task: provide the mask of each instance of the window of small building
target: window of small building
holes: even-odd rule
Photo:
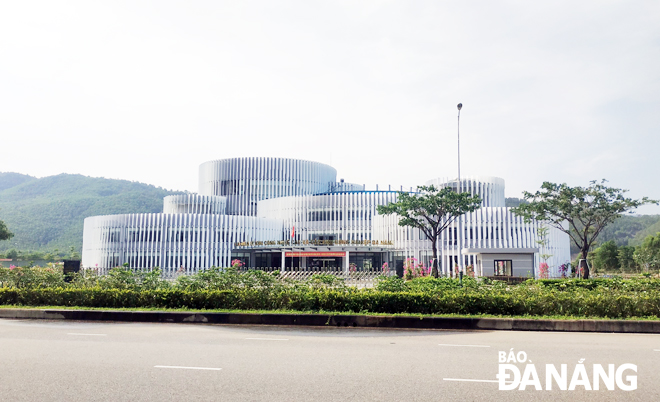
[[[495,260],[494,263],[494,275],[497,276],[512,276],[512,260]]]

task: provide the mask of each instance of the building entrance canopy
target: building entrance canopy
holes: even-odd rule
[[[239,259],[247,266],[253,268],[279,268],[283,271],[288,270],[306,270],[324,267],[342,270],[348,272],[351,266],[360,271],[365,270],[381,269],[384,262],[388,262],[391,258],[389,249],[371,247],[367,248],[346,247],[342,248],[331,248],[325,247],[311,248],[301,248],[289,247],[291,248],[273,249],[268,248],[240,250],[232,254],[232,258]]]

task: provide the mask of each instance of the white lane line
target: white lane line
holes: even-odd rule
[[[497,383],[500,381],[498,380],[490,380],[470,379],[463,379],[447,378],[443,378],[444,381],[451,381],[470,382],[476,382],[493,383]]]
[[[87,333],[68,333],[68,335],[85,336],[107,336],[107,334],[103,334]]]
[[[437,344],[440,346],[447,346],[466,347],[483,347],[487,348],[491,346],[485,345],[474,345],[456,344]]]
[[[246,338],[244,339],[251,340],[262,340],[279,341],[287,341],[290,339],[272,338]]]
[[[153,367],[155,368],[176,369],[200,370],[207,370],[218,371],[223,369],[221,368],[201,367],[196,367],[176,366],[167,366],[157,365]]]

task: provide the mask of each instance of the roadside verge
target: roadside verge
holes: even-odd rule
[[[638,321],[628,320],[569,320],[502,318],[469,318],[367,315],[329,314],[295,314],[277,313],[269,314],[208,312],[128,311],[114,310],[25,309],[4,309],[0,310],[0,318],[91,321],[190,323],[250,325],[324,326],[418,329],[473,330],[557,331],[566,332],[652,333],[660,333],[660,321],[642,320]]]

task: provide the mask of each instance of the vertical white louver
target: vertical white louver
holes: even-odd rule
[[[133,268],[148,269],[159,267],[165,272],[170,274],[182,267],[188,272],[194,272],[212,265],[229,266],[231,258],[232,242],[237,241],[244,233],[249,241],[265,241],[280,237],[282,232],[282,224],[280,220],[262,219],[254,217],[199,214],[130,214],[88,217],[84,221],[83,254],[82,265],[87,268],[111,268],[127,263]]]
[[[330,166],[316,162],[301,160],[278,158],[234,158],[211,161],[204,163],[199,167],[199,194],[204,195],[222,196],[227,198],[226,213],[230,215],[240,215],[255,216],[257,202],[261,200],[275,197],[274,193],[264,190],[269,187],[274,187],[278,194],[289,196],[318,194],[327,192],[336,180],[336,170]],[[273,163],[277,164],[279,168],[271,169]]]

